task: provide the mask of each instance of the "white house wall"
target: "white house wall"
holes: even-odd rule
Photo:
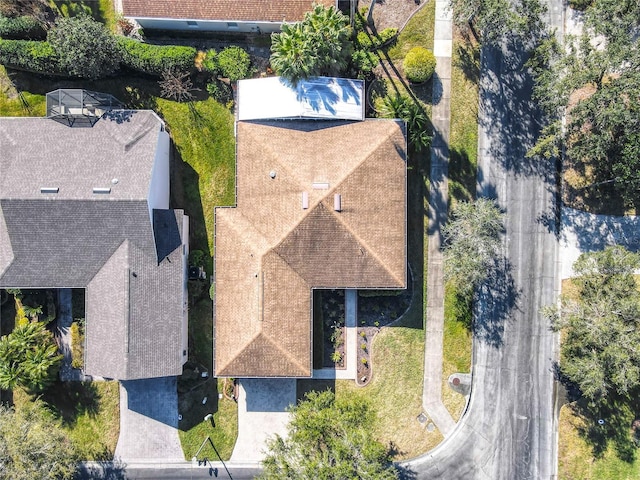
[[[281,26],[281,22],[257,22],[235,21],[205,20],[172,19],[164,18],[140,18],[132,17],[143,29],[156,30],[169,30],[213,32],[227,32],[231,33],[235,32],[246,33],[270,33],[280,31]]]
[[[182,330],[182,352],[188,352],[188,268],[189,246],[189,217],[185,214],[183,217],[182,233],[183,249],[183,284],[182,301],[183,307]],[[182,359],[182,364],[186,363],[188,356],[183,354]]]

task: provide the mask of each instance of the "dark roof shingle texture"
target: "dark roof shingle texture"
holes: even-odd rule
[[[48,119],[0,117],[0,287],[35,288],[79,287],[87,290],[85,369],[87,374],[122,379],[132,379],[181,374],[184,263],[181,240],[184,214],[178,210],[150,210],[147,200],[162,123],[156,115],[149,111],[123,113],[100,119],[93,128],[72,128]],[[111,194],[93,194],[93,186],[111,186]],[[59,187],[57,195],[40,193],[41,186]]]
[[[215,366],[217,375],[240,377],[303,377],[311,375],[311,328],[312,288],[406,288],[406,143],[403,123],[389,120],[370,120],[363,122],[302,121],[239,122],[237,150],[238,193],[237,208],[216,208],[216,231]],[[334,194],[342,195],[342,211],[334,211]],[[302,192],[309,196],[309,209],[302,209]]]
[[[163,18],[180,19],[261,22],[294,22],[302,20],[305,12],[312,10],[314,4],[322,4],[329,6],[336,4],[334,0],[122,0],[124,16],[138,18]]]

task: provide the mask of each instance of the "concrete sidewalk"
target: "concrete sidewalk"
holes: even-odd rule
[[[448,436],[455,426],[455,422],[442,402],[442,373],[443,351],[444,305],[443,256],[441,250],[441,228],[446,224],[448,203],[448,180],[451,78],[452,28],[451,12],[448,6],[448,0],[436,0],[436,6],[434,40],[434,53],[437,62],[433,82],[433,98],[432,121],[434,130],[431,148],[431,162],[429,200],[428,249],[427,272],[427,301],[425,327],[426,332],[423,395],[423,409],[444,436]]]

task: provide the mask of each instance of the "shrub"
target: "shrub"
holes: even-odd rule
[[[252,74],[250,57],[244,49],[236,46],[224,48],[217,56],[217,62],[222,76],[227,78],[232,82],[248,77]]]
[[[352,57],[352,66],[355,71],[355,76],[361,79],[367,78],[378,64],[379,60],[378,56],[372,52],[364,49],[354,50]]]
[[[207,84],[206,88],[208,93],[218,102],[225,105],[232,100],[232,92],[231,88],[228,84],[221,81],[217,79],[213,79],[212,81]]]
[[[210,49],[205,52],[204,60],[202,62],[202,66],[203,70],[210,73],[215,75],[215,74],[219,73],[219,66],[218,62],[217,53],[215,49]]]
[[[48,32],[47,39],[57,54],[62,70],[70,76],[93,79],[101,78],[114,72],[120,66],[120,53],[114,37],[104,26],[85,14],[74,17],[66,18],[58,18],[54,27]]]
[[[13,18],[4,17],[0,15],[0,38],[11,39],[29,39],[34,40],[46,38],[46,33],[41,23],[33,17],[24,16]]]
[[[406,55],[403,64],[405,76],[410,82],[417,83],[421,83],[429,80],[435,71],[436,63],[435,57],[431,51],[423,47],[413,47]]]
[[[357,41],[360,47],[369,50],[376,50],[389,43],[397,36],[397,29],[389,27],[379,32],[377,36],[371,35],[364,31],[360,31],[357,35]]]
[[[164,71],[171,71],[190,72],[194,67],[194,62],[197,52],[195,48],[184,46],[163,46],[147,44],[134,39],[122,37],[118,37],[117,41],[121,51],[122,65],[132,70],[146,74],[161,77]]]
[[[70,329],[71,341],[72,367],[77,369],[81,369],[84,367],[83,354],[84,338],[84,334],[83,329],[79,321],[74,321],[71,325]],[[79,320],[84,321],[84,318]]]
[[[52,46],[47,42],[41,41],[19,40],[6,40],[0,39],[0,64],[13,68],[25,70],[43,74],[61,74],[63,73],[58,62],[57,56]]]

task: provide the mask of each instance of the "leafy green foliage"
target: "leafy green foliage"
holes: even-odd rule
[[[561,297],[561,307],[548,307],[544,312],[551,319],[554,330],[564,330],[566,334],[561,349],[562,354],[561,369],[564,375],[579,386],[581,393],[590,400],[600,401],[612,394],[616,396],[630,396],[640,385],[640,350],[636,347],[640,341],[640,296],[633,273],[640,265],[640,256],[619,246],[612,246],[604,250],[582,254],[573,265],[575,275],[573,282],[578,291],[577,298]]]
[[[217,53],[215,49],[210,49],[205,52],[204,59],[202,62],[202,66],[205,71],[215,75],[219,72],[219,66],[217,58]]]
[[[515,35],[525,38],[537,35],[543,30],[541,15],[546,11],[540,0],[520,0],[516,1],[502,0],[450,0],[450,6],[453,11],[453,21],[459,28],[467,30],[471,26],[478,32],[483,43],[495,43],[507,35]]]
[[[115,38],[104,26],[85,14],[68,18],[59,17],[54,27],[48,32],[47,39],[57,55],[62,69],[70,76],[93,79],[101,78],[111,74],[120,67],[120,51],[117,46]]]
[[[57,345],[52,335],[42,322],[32,322],[22,325],[18,324],[14,330],[9,334],[0,338],[0,388],[9,390],[20,386],[30,392],[41,392],[55,380],[62,358],[58,353]]]
[[[436,61],[434,54],[429,50],[423,47],[414,47],[406,54],[403,64],[404,72],[407,79],[413,83],[421,83],[429,80],[435,71]]]
[[[407,122],[409,145],[417,151],[422,151],[430,146],[431,138],[428,133],[430,130],[430,122],[426,113],[421,105],[416,101],[405,95],[397,95],[384,97],[380,113],[382,117],[391,118],[400,118]]]
[[[360,48],[368,50],[376,50],[389,43],[397,36],[398,32],[396,28],[388,27],[379,32],[377,35],[373,35],[363,30],[357,33],[357,42]]]
[[[45,31],[41,23],[33,17],[27,16],[23,16],[11,18],[0,15],[0,38],[11,39],[29,39],[33,40],[42,39],[46,37]]]
[[[240,47],[236,46],[232,46],[224,49],[217,55],[217,65],[223,77],[227,78],[232,82],[248,77],[252,74],[251,61],[248,53]]]
[[[472,202],[458,202],[452,210],[450,220],[443,229],[444,245],[444,274],[447,282],[452,282],[458,294],[465,298],[472,298],[474,291],[489,275],[501,248],[501,234],[504,230],[504,215],[494,201],[486,198],[479,198]]]
[[[581,37],[568,39],[566,51],[559,46],[553,37],[546,39],[537,49],[529,63],[536,80],[535,97],[548,115],[547,124],[530,155],[541,154],[545,156],[557,155],[564,147],[568,159],[581,170],[593,172],[593,177],[589,179],[593,184],[613,183],[617,193],[621,196],[625,207],[637,206],[637,193],[640,186],[640,177],[637,173],[640,138],[635,127],[640,121],[640,110],[638,106],[640,95],[640,40],[636,33],[640,27],[640,3],[634,0],[593,0],[586,9],[584,31]],[[562,116],[567,114],[568,126],[564,131],[560,128]],[[580,95],[576,97],[575,105],[570,105],[571,94],[578,91]]]
[[[21,69],[43,74],[62,74],[63,72],[58,62],[56,53],[52,47],[48,42],[24,40],[6,40],[0,39],[0,64],[4,65],[11,68]]]
[[[262,479],[277,479],[286,478],[292,480],[314,478],[321,480],[353,478],[364,479],[397,479],[397,472],[391,463],[388,449],[374,439],[371,433],[374,419],[366,402],[356,396],[337,400],[331,391],[313,392],[307,394],[305,400],[290,409],[292,418],[288,426],[288,435],[286,439],[278,435],[268,443],[268,454],[263,463],[264,467]]]
[[[339,75],[347,69],[353,52],[352,34],[348,18],[332,6],[328,8],[317,4],[312,11],[306,13],[302,22],[291,24],[284,24],[281,32],[272,34],[271,56],[270,60],[272,68],[280,75],[288,79],[295,84],[301,79],[322,75],[334,76]]]
[[[41,402],[36,402],[16,410],[10,409],[0,405],[0,479],[23,480],[39,479],[46,480],[60,480],[72,478],[76,470],[76,452],[58,422],[54,420]]]
[[[561,348],[560,377],[579,396],[575,406],[584,423],[581,433],[591,445],[594,457],[599,457],[607,451],[609,442],[613,443],[617,457],[627,462],[632,462],[636,454],[638,437],[630,434],[639,407],[638,398],[640,391],[640,352],[637,347],[640,337],[640,295],[634,273],[640,266],[640,256],[620,246],[612,246],[600,251],[583,253],[573,265],[575,276],[571,279],[577,293],[570,295],[563,295],[559,304],[543,308],[543,314],[550,319],[554,330],[563,332]]]
[[[195,48],[184,46],[164,46],[148,44],[134,39],[122,37],[118,37],[118,44],[120,48],[122,60],[122,65],[132,70],[149,75],[161,77],[163,73],[167,71],[180,72],[190,72],[194,67],[194,61],[197,52]]]

